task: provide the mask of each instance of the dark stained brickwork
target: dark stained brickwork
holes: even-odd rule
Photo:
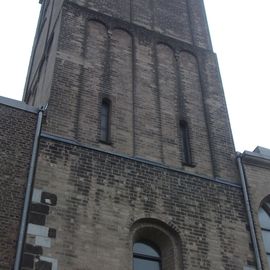
[[[26,184],[30,163],[37,116],[35,113],[29,112],[16,108],[0,104],[0,162],[1,166],[0,183],[0,270],[13,269],[12,267],[14,262],[19,228]]]
[[[58,141],[42,138],[41,143],[36,178],[36,188],[42,188],[46,187],[47,191],[57,194],[57,206],[52,209],[45,225],[57,229],[57,236],[51,248],[44,248],[44,255],[53,254],[58,261],[59,269],[118,269],[131,269],[132,234],[131,229],[135,221],[142,219],[154,219],[163,222],[176,231],[181,240],[181,256],[185,270],[192,269],[241,269],[247,264],[247,260],[254,261],[249,245],[249,233],[246,229],[246,219],[241,190],[239,187],[224,184],[138,161]]]

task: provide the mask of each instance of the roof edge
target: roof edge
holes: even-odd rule
[[[247,151],[243,151],[245,152],[242,155],[242,159],[244,163],[248,164],[257,165],[255,166],[270,168],[270,157],[267,155],[262,154],[260,153]]]
[[[33,113],[37,113],[39,112],[39,108],[31,106],[21,101],[20,101],[13,99],[8,98],[1,96],[0,97],[0,104],[4,105],[18,109]]]

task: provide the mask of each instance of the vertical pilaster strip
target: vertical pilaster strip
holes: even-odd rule
[[[133,0],[130,0],[130,23],[133,23]]]
[[[136,151],[136,43],[135,38],[136,37],[132,36],[132,84],[133,92],[132,90],[133,106],[133,145],[133,156],[136,156],[137,152]]]
[[[212,50],[213,50],[213,49],[210,33],[209,29],[208,24],[205,8],[204,4],[202,0],[200,0],[200,2],[202,13],[203,18],[206,30],[207,37],[209,49]]]
[[[159,74],[158,70],[159,64],[157,52],[157,46],[156,41],[154,41],[153,48],[153,61],[155,66],[154,69],[155,75],[156,93],[156,106],[158,115],[158,119],[160,143],[160,158],[162,163],[164,163],[164,159],[163,142],[162,122],[161,113],[160,89],[159,80]]]
[[[183,88],[182,84],[181,73],[179,65],[181,64],[180,61],[180,52],[176,52],[175,55],[175,60],[177,76],[177,83],[178,89],[177,94],[178,92],[179,111],[179,121],[181,118],[184,119],[186,118],[186,106],[184,98],[184,95],[182,90]]]
[[[104,61],[103,72],[101,84],[101,91],[100,98],[98,106],[99,110],[98,133],[99,134],[98,139],[98,141],[101,135],[101,102],[104,95],[109,94],[110,91],[107,90],[111,87],[111,81],[110,77],[111,73],[111,65],[110,61],[111,55],[110,49],[111,51],[111,37],[112,33],[109,28],[108,30],[107,28],[107,36],[106,53]]]
[[[187,11],[188,19],[188,23],[189,27],[192,40],[192,44],[194,47],[195,43],[195,39],[194,36],[193,25],[191,20],[191,16],[190,5],[189,0],[184,0],[186,1]]]
[[[174,60],[175,69],[176,75],[176,83],[177,87],[176,91],[177,95],[178,113],[178,121],[177,125],[178,137],[179,141],[181,136],[180,132],[180,128],[179,123],[180,123],[180,119],[185,117],[184,101],[183,96],[181,84],[180,70],[179,67],[179,52],[175,51]],[[182,145],[183,144],[179,143],[179,156],[181,161],[182,159],[182,154],[181,156],[182,150]],[[181,166],[180,163],[179,166]]]
[[[151,0],[150,3],[150,7],[152,11],[151,26],[151,30],[154,30],[155,28],[155,9],[154,0]]]
[[[186,107],[185,99],[184,94],[182,90],[183,88],[181,75],[180,66],[180,51],[175,53],[175,57],[176,73],[177,82],[178,90],[177,88],[178,100],[178,107],[179,113],[177,126],[178,128],[178,133],[180,144],[179,142],[180,147],[179,151],[180,157],[180,159],[183,163],[183,145],[181,142],[181,135],[182,137],[180,130],[180,120],[187,120]]]
[[[217,168],[216,161],[214,157],[214,154],[212,144],[214,143],[211,135],[210,128],[210,124],[209,122],[210,116],[207,109],[206,99],[205,90],[205,85],[203,81],[202,71],[202,67],[201,62],[199,57],[196,57],[198,66],[199,79],[201,87],[202,97],[203,107],[206,125],[208,138],[209,148],[211,160],[211,162],[213,174],[214,177],[217,177]]]
[[[111,86],[111,43],[112,31],[109,29],[108,28],[107,35],[107,44],[105,60],[104,67],[103,80],[102,94],[110,94]]]
[[[80,66],[79,82],[80,82],[78,87],[77,100],[76,110],[74,122],[74,132],[75,138],[76,140],[80,140],[80,130],[81,132],[80,123],[80,117],[82,112],[81,107],[81,100],[83,97],[84,88],[84,83],[85,69],[83,65]],[[88,19],[86,18],[85,17],[84,24],[84,31],[83,44],[81,54],[82,59],[85,59],[86,55],[87,39],[87,23]]]

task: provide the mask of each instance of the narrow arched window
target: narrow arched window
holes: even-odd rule
[[[110,139],[110,118],[111,104],[110,100],[106,99],[104,99],[102,100],[101,111],[101,118],[100,123],[101,133],[100,139],[102,142],[109,143]]]
[[[133,248],[133,270],[161,270],[161,257],[159,251],[151,245],[147,243],[141,242],[135,242]]]
[[[260,208],[258,214],[260,226],[261,227],[262,237],[266,254],[267,256],[269,267],[270,265],[270,203],[264,203]]]
[[[182,142],[183,159],[183,163],[187,165],[192,165],[191,147],[190,143],[189,132],[188,123],[185,121],[184,120],[180,120],[180,134]]]

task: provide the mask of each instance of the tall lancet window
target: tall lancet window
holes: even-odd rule
[[[161,257],[157,249],[147,243],[141,242],[135,242],[133,248],[133,270],[161,270]]]
[[[101,134],[100,139],[102,142],[109,143],[110,141],[110,119],[111,103],[109,99],[104,98],[102,101],[101,108],[101,121],[100,125],[101,129],[100,134]]]
[[[184,120],[180,120],[180,134],[182,143],[183,159],[183,164],[192,166],[191,144],[190,143],[189,130],[188,123]]]

